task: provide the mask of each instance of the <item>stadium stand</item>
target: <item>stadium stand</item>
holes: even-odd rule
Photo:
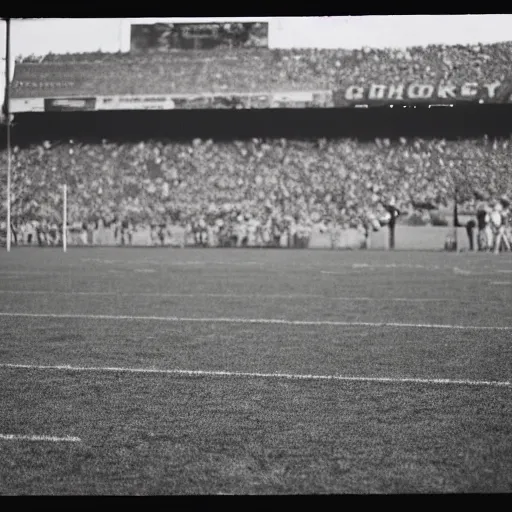
[[[284,218],[300,219],[307,223],[330,220],[342,225],[363,226],[368,215],[382,215],[382,201],[394,201],[406,218],[416,212],[449,207],[454,199],[450,171],[460,159],[470,157],[472,162],[459,193],[467,211],[475,206],[473,190],[485,190],[492,198],[510,194],[512,187],[510,140],[479,140],[447,141],[440,139],[418,140],[402,139],[396,143],[386,139],[364,142],[345,139],[308,141],[255,139],[248,141],[217,142],[197,139],[190,143],[151,141],[136,143],[69,143],[54,145],[48,142],[22,149],[15,147],[13,153],[13,216],[21,223],[29,219],[47,218],[48,223],[60,221],[62,195],[59,189],[65,171],[69,188],[69,219],[71,223],[130,218],[131,223],[151,225],[178,222],[190,227],[197,217],[205,216],[214,224],[221,219],[236,219],[240,222],[248,216],[265,224],[271,214]],[[63,170],[61,162],[70,162]]]
[[[476,205],[475,191],[483,191],[488,197],[497,198],[512,194],[511,141],[509,136],[495,138],[482,135],[457,140],[438,137],[375,137],[370,140],[333,136],[303,140],[290,136],[271,138],[260,136],[236,140],[235,129],[230,139],[222,141],[207,137],[188,140],[144,137],[137,141],[91,140],[23,142],[13,148],[13,217],[17,226],[35,219],[47,225],[59,224],[62,196],[58,186],[66,180],[69,186],[69,222],[78,225],[98,222],[153,226],[176,224],[198,235],[195,240],[202,244],[203,225],[215,230],[218,239],[230,240],[237,229],[258,231],[262,243],[271,243],[273,231],[308,230],[314,224],[335,224],[367,231],[377,220],[386,218],[383,204],[393,203],[402,213],[401,221],[421,224],[448,223],[438,211],[451,209],[456,194],[462,211],[473,211]],[[153,54],[151,58],[134,54],[101,54],[57,55],[25,59],[23,71],[16,76],[15,86],[23,88],[24,76],[32,66],[43,76],[59,76],[59,70],[75,63],[83,75],[72,94],[154,94],[175,92],[262,91],[268,89],[295,90],[335,88],[341,83],[362,84],[376,80],[393,84],[422,80],[456,82],[505,80],[508,76],[512,43],[490,45],[414,48],[402,51],[364,49],[360,51],[326,50],[302,50],[224,49]],[[41,94],[32,87],[31,94]]]
[[[512,43],[501,43],[490,45],[460,46],[433,46],[412,48],[405,50],[378,50],[369,48],[358,50],[303,49],[299,50],[233,49],[175,51],[168,53],[154,53],[149,60],[145,55],[129,53],[105,54],[100,53],[49,55],[43,58],[29,57],[22,60],[26,72],[42,71],[46,74],[56,76],[72,64],[77,64],[76,72],[81,75],[81,85],[68,92],[78,95],[86,93],[103,94],[143,94],[223,92],[227,90],[241,92],[273,90],[289,91],[335,89],[342,83],[359,84],[376,83],[399,84],[406,82],[439,81],[461,83],[483,80],[503,80],[508,78]],[[41,92],[33,89],[30,94],[35,95]]]

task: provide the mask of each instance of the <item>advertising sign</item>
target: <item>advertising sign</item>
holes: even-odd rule
[[[437,83],[438,84],[423,82],[390,84],[382,83],[370,83],[363,85],[350,85],[335,91],[333,97],[335,106],[342,107],[366,104],[370,106],[396,104],[430,104],[483,103],[497,103],[510,101],[510,94],[508,85],[498,80],[485,82],[466,82],[457,84]]]
[[[44,111],[56,111],[60,112],[67,111],[92,111],[96,109],[96,98],[45,98],[44,101]]]

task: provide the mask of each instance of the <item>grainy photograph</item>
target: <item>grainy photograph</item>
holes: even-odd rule
[[[0,495],[257,495],[510,493],[512,484],[512,15],[482,15],[208,18],[5,18],[0,23],[0,203]]]

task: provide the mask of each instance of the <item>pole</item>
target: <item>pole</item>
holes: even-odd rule
[[[63,248],[63,252],[67,252],[67,184],[64,184],[63,187],[63,228],[62,234]]]
[[[454,250],[458,252],[458,232],[459,222],[458,215],[459,181],[457,172],[454,166],[450,172],[453,191],[453,232]],[[462,159],[456,159],[456,162],[460,165],[462,165]]]
[[[6,129],[7,141],[7,237],[6,246],[8,253],[11,248],[11,235],[12,237],[11,228],[11,144],[10,121],[10,19],[6,18],[6,65],[5,69],[6,73],[5,82],[5,108],[7,127]]]
[[[458,212],[458,202],[457,204],[458,198],[457,189],[455,189],[454,200],[453,222],[454,228],[454,239],[455,251],[458,251],[458,228],[460,224],[459,225]]]

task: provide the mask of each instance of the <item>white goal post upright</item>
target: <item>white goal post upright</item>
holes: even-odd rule
[[[67,252],[67,184],[63,184],[63,215],[62,217],[63,221],[62,234],[63,252]]]

